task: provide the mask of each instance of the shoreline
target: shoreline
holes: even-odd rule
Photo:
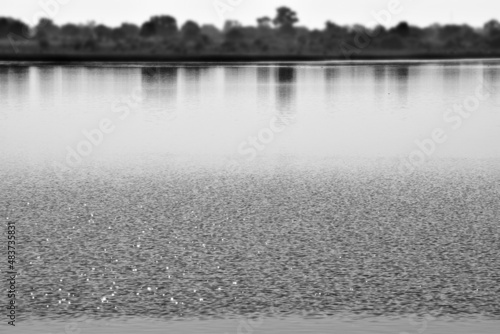
[[[0,54],[0,61],[19,61],[71,63],[90,62],[175,62],[179,63],[198,62],[230,63],[243,62],[316,62],[335,61],[348,63],[355,61],[379,61],[432,60],[489,60],[500,59],[500,53],[487,55],[483,54],[474,54],[469,54],[446,55],[440,54],[411,54],[377,55],[371,54],[353,56],[348,59],[343,56],[321,56],[299,55],[193,55],[161,55],[127,54],[35,54]]]

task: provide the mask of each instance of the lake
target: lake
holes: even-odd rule
[[[84,63],[76,65],[0,62],[0,203],[4,222],[16,225],[17,310],[16,329],[20,332],[119,332],[156,331],[220,333],[316,332],[363,333],[494,333],[500,324],[500,60],[466,60],[462,61],[389,61],[360,62],[127,64],[123,63]]]

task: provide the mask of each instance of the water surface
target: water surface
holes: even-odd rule
[[[84,316],[96,319],[154,318],[162,320],[262,318],[324,319],[366,317],[373,319],[398,319],[400,324],[413,315],[426,319],[480,319],[486,323],[500,318],[500,249],[499,245],[500,189],[500,63],[496,61],[438,62],[308,63],[206,65],[194,64],[128,65],[124,64],[75,66],[6,64],[0,67],[0,167],[3,216],[17,223],[20,320],[64,321]],[[428,144],[437,128],[446,141]],[[105,119],[109,131],[101,136],[94,134]],[[429,154],[415,153],[419,143],[426,143]],[[456,106],[465,105],[467,114],[449,113]],[[483,98],[473,104],[479,88]],[[418,332],[410,326],[400,331]]]

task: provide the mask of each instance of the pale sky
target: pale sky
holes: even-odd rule
[[[30,25],[40,16],[52,18],[58,24],[70,22],[85,23],[91,20],[113,26],[126,22],[140,24],[153,15],[166,14],[176,17],[180,25],[190,18],[200,23],[211,23],[220,27],[226,19],[235,19],[246,25],[254,25],[257,17],[268,16],[273,17],[278,6],[288,6],[297,12],[300,20],[299,24],[314,28],[323,28],[326,21],[330,20],[341,25],[359,23],[365,25],[374,25],[373,12],[388,10],[390,1],[400,2],[400,11],[391,15],[389,25],[394,25],[401,21],[406,21],[421,26],[437,23],[467,23],[474,26],[481,26],[487,21],[493,18],[500,19],[500,0],[349,0],[0,0],[0,16],[9,16],[22,19]],[[52,4],[47,7],[48,14],[43,14],[43,4]],[[219,8],[227,8],[225,12],[216,10],[215,4],[219,4]],[[57,8],[53,4],[58,4]]]

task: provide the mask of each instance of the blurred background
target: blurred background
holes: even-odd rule
[[[424,1],[415,4],[410,1],[371,1],[368,6],[364,0],[345,2],[334,5],[319,1],[312,1],[310,9],[296,1],[270,1],[266,5],[250,3],[243,0],[189,1],[165,5],[155,0],[125,2],[107,1],[99,5],[94,1],[90,3],[66,0],[52,0],[47,2],[23,1],[14,9],[12,5],[0,10],[0,54],[72,54],[217,55],[303,55],[344,57],[402,55],[441,55],[445,57],[455,57],[469,54],[493,56],[500,53],[500,23],[495,18],[496,3],[488,0],[458,4],[441,1],[432,2]]]

